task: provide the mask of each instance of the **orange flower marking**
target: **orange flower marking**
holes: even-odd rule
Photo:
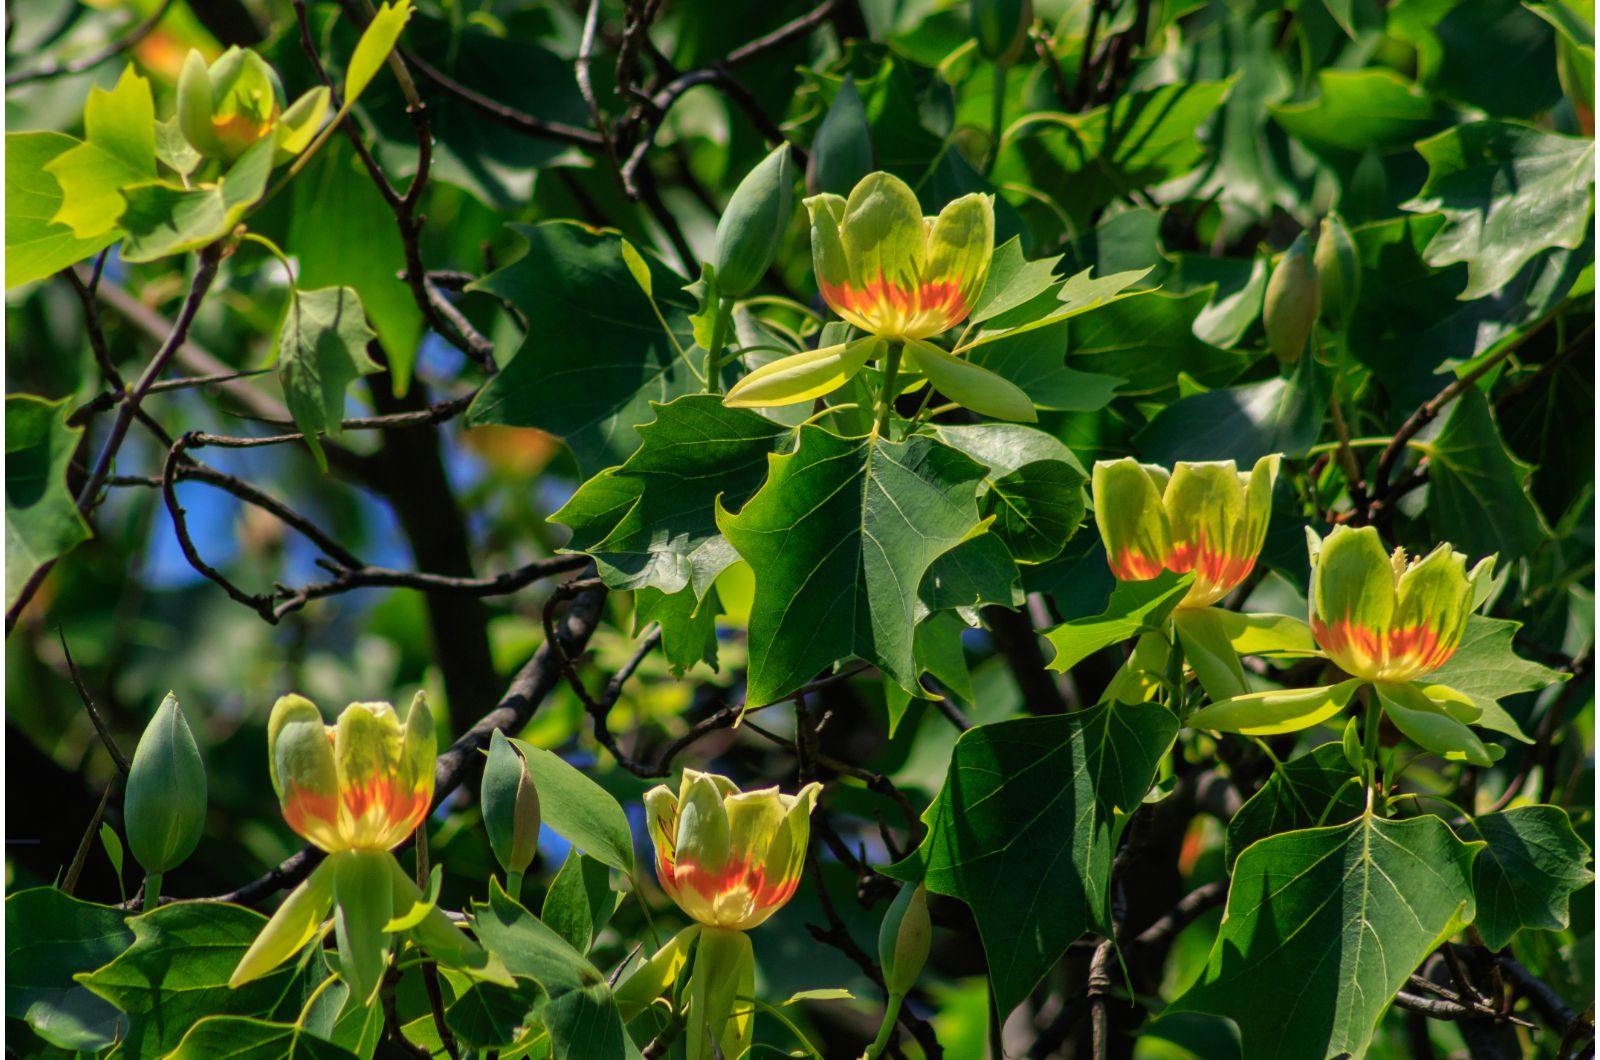
[[[842,317],[873,333],[890,337],[925,337],[942,333],[963,320],[972,311],[958,284],[952,280],[929,281],[909,289],[894,282],[881,273],[860,289],[846,283],[821,282],[819,286],[824,299]]]
[[[1186,606],[1200,606],[1214,602],[1224,596],[1243,581],[1253,569],[1256,557],[1252,555],[1234,556],[1223,550],[1207,547],[1203,540],[1175,542],[1166,563],[1166,568],[1178,573],[1195,571],[1196,579],[1184,602]]]
[[[1442,666],[1455,653],[1456,645],[1442,642],[1437,632],[1422,624],[1385,631],[1375,631],[1361,626],[1348,619],[1327,623],[1312,615],[1311,626],[1317,641],[1334,661],[1353,675],[1372,680],[1403,682],[1414,680]]]
[[[1152,579],[1158,576],[1164,568],[1161,560],[1130,549],[1124,549],[1109,561],[1112,571],[1117,579],[1127,581],[1140,581]]]

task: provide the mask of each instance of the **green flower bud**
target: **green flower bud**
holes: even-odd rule
[[[927,960],[931,941],[931,922],[928,911],[925,885],[904,886],[886,913],[879,932],[879,958],[885,981],[885,987],[890,995],[905,995],[916,982]]]
[[[748,174],[736,188],[717,226],[713,262],[719,291],[723,296],[737,298],[752,290],[775,260],[792,212],[793,200],[793,177],[787,144],[781,144]]]
[[[1008,67],[1017,61],[1027,40],[1027,29],[1033,19],[1031,0],[973,0],[971,10],[972,32],[977,41],[979,53],[987,60]]]
[[[124,799],[125,831],[129,849],[148,874],[164,873],[182,863],[194,850],[202,833],[207,805],[207,780],[197,744],[174,695],[169,692],[142,734],[129,771]]]
[[[498,729],[493,735],[481,787],[482,808],[485,826],[496,858],[506,872],[519,874],[525,871],[535,856],[541,823],[540,801],[524,756]]]
[[[1349,229],[1336,214],[1323,219],[1314,259],[1317,275],[1321,286],[1323,319],[1331,328],[1340,329],[1346,326],[1359,296],[1361,278],[1358,251]]]
[[[198,51],[191,51],[183,67],[178,86],[178,125],[189,143],[205,157],[232,160],[273,131],[284,109],[284,93],[276,72],[254,51],[231,47],[208,67]]]
[[[1291,365],[1299,361],[1320,312],[1321,299],[1320,286],[1310,247],[1303,232],[1285,253],[1269,279],[1265,297],[1264,320],[1268,347],[1281,362]]]

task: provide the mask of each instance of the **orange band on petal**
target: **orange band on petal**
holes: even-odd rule
[[[1348,620],[1325,623],[1313,616],[1311,623],[1313,633],[1320,645],[1339,666],[1355,676],[1373,680],[1400,682],[1416,679],[1440,667],[1454,654],[1455,646],[1441,642],[1437,633],[1429,627],[1419,625],[1382,632],[1367,629]]]
[[[1114,575],[1119,581],[1143,581],[1155,578],[1165,569],[1160,560],[1129,549],[1125,549],[1113,557],[1109,557],[1109,564]]]

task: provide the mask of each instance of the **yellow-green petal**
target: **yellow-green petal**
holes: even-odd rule
[[[296,833],[327,852],[343,848],[339,826],[339,781],[333,748],[328,738],[328,728],[316,706],[302,696],[291,694],[282,697],[276,702],[269,719],[268,733],[269,771],[285,820]]]
[[[334,894],[334,862],[330,859],[320,863],[299,886],[294,889],[257,936],[230,976],[229,987],[235,988],[269,973],[300,950],[322,931]]]
[[[1113,574],[1120,580],[1148,580],[1160,574],[1171,551],[1171,535],[1158,484],[1147,469],[1126,456],[1118,461],[1097,461],[1092,471],[1092,490],[1096,520]]]
[[[352,1001],[358,1005],[370,1004],[377,994],[389,956],[388,936],[383,929],[393,915],[393,857],[385,850],[354,850],[333,855],[334,919],[341,975],[350,988]]]
[[[878,355],[881,343],[875,336],[856,341],[789,355],[761,366],[739,380],[723,399],[728,407],[779,407],[813,400],[833,392],[859,372],[869,360]]]
[[[1190,716],[1188,725],[1195,729],[1263,736],[1294,732],[1311,727],[1333,716],[1345,707],[1362,681],[1348,680],[1337,685],[1305,689],[1287,689],[1245,694],[1207,707]]]
[[[993,372],[924,341],[912,340],[905,345],[908,357],[938,391],[961,405],[978,413],[1000,419],[1033,423],[1038,419],[1035,406],[1025,393],[1014,384]]]
[[[1419,746],[1453,760],[1464,760],[1476,766],[1491,766],[1496,757],[1474,732],[1414,685],[1381,682],[1374,685],[1385,713],[1400,732]]]

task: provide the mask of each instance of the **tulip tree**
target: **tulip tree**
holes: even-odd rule
[[[1574,1057],[1593,1054],[1594,5],[1577,0],[1150,4],[1149,0],[728,3],[132,0],[12,6],[7,22],[7,749],[6,1048],[17,1057],[576,1058],[912,1057],[1149,1058]]]

